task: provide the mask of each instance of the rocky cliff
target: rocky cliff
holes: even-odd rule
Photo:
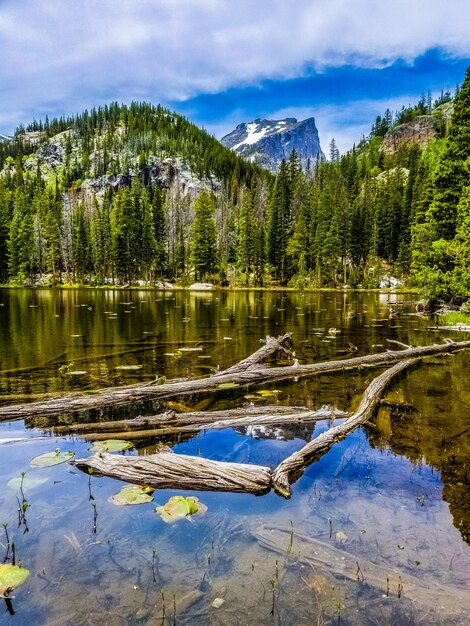
[[[283,159],[288,159],[291,153],[295,149],[304,169],[310,160],[311,164],[319,157],[324,158],[314,117],[300,121],[294,118],[288,118],[280,120],[257,119],[251,122],[238,125],[236,129],[221,139],[221,143],[230,148],[239,155],[268,169],[275,172]]]
[[[446,103],[433,110],[432,114],[418,116],[409,122],[395,126],[388,131],[385,135],[380,149],[387,154],[394,154],[399,148],[414,145],[424,148],[430,141],[438,137],[442,137],[446,135],[446,130],[449,123],[453,108],[451,103]]]

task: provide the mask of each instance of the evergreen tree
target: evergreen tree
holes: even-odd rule
[[[216,237],[214,217],[215,209],[215,205],[208,191],[204,191],[199,194],[194,204],[194,218],[191,232],[190,255],[191,263],[194,267],[196,280],[203,280],[211,273],[215,271],[217,259],[216,248]]]
[[[153,230],[155,241],[155,245],[154,266],[157,276],[161,277],[165,272],[167,265],[167,242],[165,222],[165,197],[162,190],[157,185],[153,191],[152,202]]]
[[[142,218],[142,228],[141,251],[141,265],[140,269],[142,274],[145,276],[147,281],[151,281],[151,274],[155,267],[156,257],[156,242],[154,232],[154,225],[152,209],[146,191],[144,191],[141,196]]]
[[[288,275],[287,260],[287,247],[291,232],[291,189],[289,167],[284,159],[280,164],[280,169],[275,181],[272,192],[268,210],[267,239],[267,259],[274,269],[276,277],[284,282]]]
[[[20,187],[16,189],[13,208],[13,217],[11,221],[8,245],[8,266],[10,276],[21,282],[25,282],[32,279],[32,274],[34,267],[34,217],[25,192],[23,188]]]
[[[2,180],[0,178],[0,281],[2,282],[6,280],[8,273],[8,242],[7,240],[9,235],[11,214],[11,193],[6,188]]]
[[[451,250],[454,261],[454,267],[451,280],[451,290],[453,295],[462,296],[470,296],[470,186],[467,186],[463,191],[457,210],[457,226],[456,235],[451,245]]]
[[[257,227],[254,208],[253,198],[250,190],[244,188],[243,192],[241,208],[239,213],[237,235],[237,248],[236,253],[238,266],[244,277],[245,286],[249,286],[250,282],[250,275],[254,267],[257,242]]]
[[[435,221],[437,238],[442,238],[449,241],[454,237],[456,228],[457,207],[464,188],[468,183],[468,160],[470,156],[470,67],[466,71],[466,76],[461,88],[454,101],[454,109],[451,119],[447,143],[434,176],[433,191],[433,200],[430,210],[430,217]]]
[[[73,213],[73,241],[72,256],[74,267],[74,273],[77,279],[82,282],[88,268],[89,250],[89,234],[88,225],[83,204],[79,202],[76,206]]]

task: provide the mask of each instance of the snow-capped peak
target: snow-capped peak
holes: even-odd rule
[[[221,143],[230,148],[241,156],[264,166],[274,171],[278,168],[283,159],[288,159],[293,149],[295,149],[304,168],[309,160],[314,161],[318,155],[323,158],[314,118],[309,118],[299,122],[294,118],[286,118],[282,120],[271,120],[258,118],[251,122],[239,124],[236,129],[221,139]]]

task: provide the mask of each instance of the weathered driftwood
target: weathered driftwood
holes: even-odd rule
[[[316,410],[308,410],[303,407],[285,406],[275,406],[257,407],[251,406],[237,409],[232,409],[221,411],[178,413],[171,411],[155,416],[140,416],[134,419],[105,422],[84,423],[56,426],[49,429],[56,434],[75,434],[82,436],[91,441],[106,439],[110,437],[117,438],[137,439],[183,432],[195,432],[207,429],[222,429],[230,427],[308,423],[321,420],[342,418],[347,417],[349,413],[325,406]]]
[[[257,493],[269,490],[273,486],[278,494],[290,498],[290,485],[305,469],[313,461],[315,456],[328,450],[335,442],[342,438],[370,417],[380,398],[381,393],[393,377],[417,361],[419,359],[407,359],[390,368],[373,380],[366,390],[359,407],[343,424],[331,428],[285,460],[272,472],[267,468],[231,463],[212,461],[201,458],[174,454],[166,450],[146,457],[117,456],[104,453],[100,453],[87,459],[76,460],[76,465],[81,468],[90,468],[102,474],[139,484],[148,484],[152,486],[179,489],[238,491]],[[94,438],[107,438],[102,433]]]
[[[391,365],[407,358],[417,358],[470,348],[470,341],[454,342],[449,341],[444,344],[438,344],[395,351],[390,351],[340,360],[301,365],[296,363],[292,366],[253,369],[237,373],[227,374],[223,373],[211,377],[154,386],[137,385],[99,390],[94,393],[61,397],[34,403],[0,407],[0,420],[24,419],[30,416],[39,415],[51,417],[61,415],[75,415],[83,411],[101,411],[111,407],[123,407],[139,401],[154,400],[166,400],[170,398],[196,393],[217,391],[223,383],[234,383],[240,385],[254,385],[267,382],[330,373],[338,371],[342,372],[356,369]]]
[[[258,366],[270,356],[279,350],[283,350],[290,353],[283,345],[290,340],[292,333],[289,332],[277,338],[267,336],[262,347],[250,356],[225,370],[216,374],[215,376],[228,375],[232,375],[251,370]]]
[[[251,415],[229,419],[221,419],[211,422],[211,413],[205,413],[206,422],[196,422],[183,426],[168,426],[155,429],[151,429],[127,431],[112,431],[112,438],[135,440],[187,433],[193,433],[209,429],[219,430],[231,427],[242,427],[268,425],[268,426],[291,425],[306,423],[328,419],[334,419],[347,417],[349,413],[342,411],[326,407],[312,411],[303,411],[296,413],[265,414]],[[105,430],[101,432],[91,432],[82,436],[89,441],[107,440],[110,436],[110,430]]]
[[[115,455],[106,453],[99,453],[87,459],[76,460],[74,464],[81,469],[87,471],[91,468],[94,472],[133,483],[151,486],[157,488],[171,488],[197,490],[241,492],[259,494],[269,491],[271,484],[271,473],[269,468],[260,466],[237,463],[229,463],[209,460],[197,457],[175,454],[167,449],[156,454],[145,456],[135,457]]]
[[[294,453],[280,463],[273,473],[273,485],[275,490],[285,497],[290,497],[290,483],[294,482],[311,463],[317,455],[323,454],[330,449],[333,444],[342,439],[350,432],[366,421],[371,416],[381,397],[383,391],[392,378],[419,360],[415,358],[405,360],[396,364],[374,379],[365,392],[359,407],[346,421],[325,431],[306,445],[300,450]]]

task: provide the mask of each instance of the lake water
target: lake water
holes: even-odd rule
[[[113,479],[88,475],[69,464],[40,468],[29,466],[34,456],[60,448],[82,458],[90,455],[90,441],[49,428],[45,418],[0,423],[0,562],[11,563],[13,542],[15,561],[31,571],[26,583],[14,591],[11,603],[3,605],[1,623],[19,625],[288,625],[467,625],[470,608],[470,384],[470,355],[469,351],[427,360],[392,383],[373,423],[358,430],[309,467],[293,487],[290,501],[271,493],[261,496],[226,493],[155,491],[153,503],[119,508],[108,500],[125,484]],[[469,339],[469,334],[435,331],[432,320],[413,315],[412,296],[373,293],[219,292],[212,293],[82,290],[0,290],[0,405],[29,401],[35,395],[169,378],[200,377],[226,367],[257,350],[263,337],[291,331],[297,359],[304,363],[365,354],[393,348],[387,338],[418,346],[441,341],[446,337]],[[170,442],[174,451],[219,460],[274,466],[329,426],[322,422],[311,425],[210,430]],[[264,386],[279,393],[255,402],[260,406],[275,403],[319,408],[322,404],[352,411],[376,371],[369,370]],[[207,507],[207,513],[167,525],[153,509],[177,494],[197,496]],[[181,400],[193,409],[210,410],[248,405],[256,388],[240,388]],[[25,479],[48,479],[23,493],[27,506],[23,517],[17,514],[23,497],[18,487],[6,485],[24,471]],[[135,440],[130,455],[152,453],[160,441],[153,437]]]

